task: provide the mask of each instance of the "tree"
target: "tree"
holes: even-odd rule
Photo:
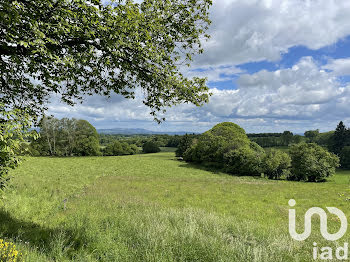
[[[212,3],[212,0],[168,0],[164,1],[154,0],[145,0],[140,4],[127,0],[116,0],[111,4],[104,5],[102,0],[40,0],[36,1],[24,0],[13,1],[3,0],[0,4],[0,29],[2,36],[0,40],[0,70],[1,92],[0,100],[6,107],[31,109],[32,113],[40,114],[51,94],[59,94],[64,102],[72,105],[87,95],[97,94],[107,96],[114,92],[128,98],[135,98],[135,88],[139,87],[143,90],[144,98],[143,103],[151,109],[151,113],[158,122],[157,112],[161,112],[166,107],[182,103],[192,103],[198,106],[208,101],[208,89],[205,79],[195,77],[191,79],[185,77],[179,70],[180,66],[191,63],[193,55],[203,52],[201,40],[210,37],[205,33],[210,23],[208,10]]]
[[[316,140],[319,136],[320,135],[319,130],[319,129],[315,130],[310,130],[305,132],[304,135],[308,140],[308,142],[312,143],[316,142]]]
[[[265,156],[265,152],[260,146],[253,142],[248,146],[241,147],[237,149],[231,150],[227,153],[224,156],[225,167],[225,171],[232,174],[250,176],[260,176],[263,171],[262,166],[263,160]]]
[[[343,147],[340,153],[340,163],[342,168],[350,169],[348,168],[350,168],[350,146],[346,146],[344,147]]]
[[[9,170],[17,167],[20,162],[20,158],[18,158],[16,153],[20,150],[21,143],[28,139],[37,137],[37,132],[28,130],[32,124],[32,120],[30,115],[27,111],[18,109],[10,111],[5,109],[1,104],[0,107],[0,191],[4,188],[9,180],[8,174]]]
[[[40,135],[41,143],[42,147],[45,144],[50,156],[58,155],[57,148],[60,130],[61,129],[59,120],[53,117],[48,117],[44,116],[40,121],[39,125],[40,127]],[[40,140],[38,140],[38,143],[40,143]],[[43,151],[43,148],[41,148],[41,151]]]
[[[139,149],[136,144],[131,144],[130,147],[131,150],[130,151],[131,153],[129,154],[133,154],[131,155],[136,154],[139,152]]]
[[[293,137],[293,141],[292,139],[293,143],[296,143],[297,144],[302,142],[303,141],[303,137],[300,135],[294,135]]]
[[[289,131],[284,131],[281,137],[283,145],[286,146],[287,146],[292,142],[293,138],[293,133]]]
[[[79,156],[95,156],[100,155],[99,136],[96,130],[88,121],[84,120],[77,120],[76,126],[75,139],[75,144],[74,153]]]
[[[218,167],[224,167],[224,155],[230,151],[234,149],[238,149],[245,146],[249,146],[250,142],[244,130],[239,126],[233,123],[229,122],[224,122],[214,126],[213,128],[199,136],[197,140],[188,151],[185,158],[186,161],[193,161],[199,163],[203,163],[207,165],[212,165]]]
[[[44,116],[40,121],[40,138],[35,141],[32,141],[30,145],[30,150],[33,155],[66,156],[79,155],[77,156],[95,155],[99,155],[99,136],[96,130],[88,121],[82,120],[63,118],[64,119],[59,119],[52,117],[48,117]]]
[[[333,135],[333,141],[332,150],[335,154],[339,154],[344,146],[346,145],[347,131],[347,130],[343,122],[341,121],[340,121]]]
[[[279,179],[283,176],[289,177],[290,173],[289,169],[291,165],[291,160],[290,156],[286,153],[279,150],[273,149],[271,149],[267,151],[265,156],[262,162],[263,162],[263,168],[262,168],[265,175],[270,179]]]
[[[316,144],[312,143],[302,143],[300,144],[295,144],[290,147],[289,153],[291,157],[292,161],[292,166],[291,175],[287,178],[290,180],[298,181],[319,182],[323,181],[327,178],[335,174],[336,169],[339,165],[339,158],[334,154],[329,152],[320,146]]]
[[[145,143],[144,143],[142,147],[143,148],[143,152],[146,153],[157,153],[161,151],[158,145],[153,141],[149,141]]]
[[[187,134],[185,134],[181,139],[175,152],[177,157],[182,157],[187,149],[192,145],[193,140],[194,136],[193,135],[191,136]]]

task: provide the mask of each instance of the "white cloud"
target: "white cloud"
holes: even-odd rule
[[[215,0],[211,12],[211,17],[213,21],[210,31],[212,37],[205,45],[205,54],[197,57],[196,62],[197,65],[211,65],[236,64],[255,61],[266,60],[275,61],[279,59],[281,53],[287,52],[290,47],[299,45],[303,45],[312,49],[316,49],[333,44],[350,34],[350,21],[349,17],[350,9],[350,1],[344,0],[282,0]]]
[[[116,126],[121,122],[134,122],[134,126],[162,130],[176,130],[203,131],[216,123],[224,121],[234,121],[253,131],[257,129],[271,127],[286,127],[287,123],[296,128],[295,120],[303,122],[312,127],[315,122],[319,121],[325,126],[328,122],[333,124],[333,118],[346,118],[349,113],[350,94],[349,87],[343,87],[332,73],[321,70],[312,58],[306,57],[291,68],[279,70],[273,72],[263,71],[250,75],[244,74],[237,81],[239,89],[235,90],[227,90],[211,89],[213,95],[210,99],[210,103],[200,108],[186,104],[168,109],[166,123],[159,126],[153,122],[148,110],[142,103],[142,97],[139,92],[135,100],[127,100],[115,94],[109,101],[102,97],[94,96],[86,99],[85,103],[69,110],[60,104],[51,106],[51,112],[60,117],[68,115],[72,117],[83,118],[93,122],[97,126],[107,125],[111,127]],[[302,125],[298,128],[307,128]]]
[[[335,75],[339,76],[346,75],[350,75],[350,58],[347,58],[343,59],[333,59],[329,61],[327,65],[323,66],[324,69],[332,70]]]
[[[234,66],[218,66],[210,67],[212,66],[207,66],[205,67],[193,69],[189,69],[185,68],[183,71],[187,77],[205,77],[207,78],[209,82],[217,82],[228,81],[232,80],[232,77],[244,72],[241,69]]]

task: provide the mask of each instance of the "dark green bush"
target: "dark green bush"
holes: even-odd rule
[[[183,158],[187,161],[193,161],[199,163],[203,163],[207,165],[211,163],[215,166],[219,166],[224,167],[224,155],[232,150],[242,148],[240,147],[249,146],[250,142],[244,130],[236,124],[228,122],[224,122],[215,126],[211,129],[200,136],[197,140],[192,143],[193,144],[191,148],[186,150]]]
[[[262,164],[265,154],[264,150],[259,146],[253,142],[248,146],[247,146],[232,150],[225,154],[224,159],[225,167],[225,171],[232,174],[248,176],[260,176],[262,172]]]
[[[129,155],[137,154],[138,150],[137,146],[133,144],[131,145],[125,142],[114,141],[113,143],[108,144],[104,150],[103,151],[105,156],[112,156]]]
[[[139,151],[139,147],[138,149],[137,145],[133,144],[130,145],[130,150],[132,155],[135,154],[137,154]]]
[[[270,179],[279,179],[283,176],[288,177],[290,174],[291,159],[289,155],[286,153],[279,150],[273,149],[271,149],[267,151],[265,156],[263,160],[263,174]]]
[[[175,152],[177,157],[183,157],[184,155],[184,154],[189,147],[191,147],[193,140],[193,136],[191,136],[187,134],[185,134],[181,139],[178,145],[176,152]]]
[[[157,143],[153,141],[149,141],[149,142],[144,143],[142,147],[143,151],[143,153],[156,153],[161,151]]]
[[[344,168],[349,169],[350,167],[350,146],[347,146],[343,147],[343,148],[340,153],[340,164],[342,168]]]
[[[312,143],[303,143],[299,144],[291,145],[289,152],[292,160],[292,164],[291,175],[287,177],[290,180],[298,181],[319,182],[323,181],[327,178],[335,174],[336,169],[339,165],[339,158],[334,154],[329,152],[322,147],[316,144]]]

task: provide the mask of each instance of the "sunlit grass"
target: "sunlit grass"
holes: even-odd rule
[[[221,173],[214,173],[176,160],[174,153],[164,152],[156,154],[147,154],[117,157],[59,158],[30,158],[18,169],[11,173],[14,177],[11,186],[0,203],[0,237],[10,238],[15,242],[27,261],[66,261],[70,260],[79,261],[310,261],[312,257],[312,244],[315,240],[321,246],[334,246],[349,242],[349,233],[337,243],[329,243],[321,239],[319,232],[318,219],[315,220],[313,233],[310,239],[304,242],[293,241],[288,234],[288,200],[294,198],[297,202],[297,214],[300,226],[298,232],[302,231],[303,215],[308,208],[315,206],[334,206],[340,209],[350,218],[349,201],[350,196],[349,185],[350,172],[340,172],[326,183],[309,183],[267,180],[262,178],[236,177]],[[329,217],[329,232],[336,232],[340,225],[335,217]],[[64,199],[67,199],[66,210],[64,208]]]

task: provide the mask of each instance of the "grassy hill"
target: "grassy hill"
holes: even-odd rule
[[[318,218],[313,223],[313,233],[306,242],[298,242],[291,239],[288,232],[288,200],[294,198],[297,202],[296,206],[299,232],[303,231],[304,214],[307,209],[314,206],[333,206],[339,208],[350,218],[349,199],[349,172],[340,172],[326,183],[309,183],[267,180],[260,178],[230,176],[222,173],[214,173],[186,163],[177,161],[171,151],[156,154],[115,157],[56,158],[29,158],[16,170],[11,173],[14,177],[11,186],[0,201],[0,237],[13,240],[28,261],[175,261],[311,261],[313,242],[317,242],[319,246],[335,246],[350,241],[349,234],[337,242],[330,243],[320,239]],[[338,218],[329,215],[329,232],[336,232],[339,227]],[[63,206],[66,198],[66,210]]]

